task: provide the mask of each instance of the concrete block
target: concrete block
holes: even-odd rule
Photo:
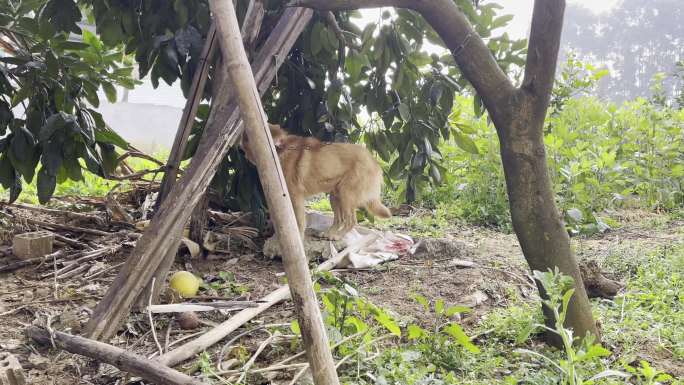
[[[25,385],[26,383],[22,368],[19,362],[15,356],[6,352],[0,352],[0,385]]]
[[[29,232],[15,235],[13,241],[13,254],[22,259],[27,259],[41,257],[52,252],[53,248],[54,235],[48,231],[38,231],[34,232]]]

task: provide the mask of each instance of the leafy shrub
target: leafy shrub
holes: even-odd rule
[[[639,208],[663,211],[678,211],[684,206],[684,110],[676,110],[653,99],[649,100],[641,98],[618,106],[589,96],[562,101],[562,109],[549,114],[546,125],[545,140],[550,175],[556,192],[557,202],[571,231],[591,233],[608,229],[612,223],[599,215],[606,209],[623,208]],[[440,146],[443,159],[443,183],[435,187],[425,186],[419,198],[425,207],[441,208],[448,218],[464,220],[476,224],[490,225],[506,229],[511,226],[498,142],[494,127],[484,118],[476,118],[470,98],[457,97],[449,123],[467,134],[479,154],[464,152],[454,138]],[[403,190],[387,192],[395,200],[401,200]]]

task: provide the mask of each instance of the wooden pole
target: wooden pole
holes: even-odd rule
[[[235,88],[239,103],[241,115],[251,141],[254,145],[256,164],[267,201],[270,215],[275,225],[275,231],[281,246],[285,271],[287,276],[301,331],[302,337],[307,353],[315,384],[320,385],[334,385],[339,383],[325,329],[309,272],[307,260],[287,188],[257,87],[241,38],[234,6],[230,0],[211,0],[210,5],[216,25],[223,59]]]
[[[189,167],[172,189],[124,265],[103,298],[94,310],[86,329],[87,335],[94,339],[106,340],[112,337],[129,314],[135,301],[143,293],[145,286],[151,282],[153,275],[162,276],[166,274],[173,260],[173,255],[168,251],[177,249],[180,242],[183,227],[188,219],[192,210],[209,184],[220,162],[241,132],[242,126],[236,104],[226,103],[218,106],[216,123],[207,127]],[[254,72],[261,94],[267,89],[275,75],[282,60],[274,60],[274,57],[285,57],[313,15],[312,10],[300,8],[288,8],[284,12],[279,21],[254,59]]]
[[[166,171],[163,177],[157,199],[155,203],[155,207],[157,210],[176,182],[177,175],[190,133],[194,124],[196,114],[203,95],[209,71],[210,63],[217,48],[216,39],[216,29],[213,22],[209,29],[199,60],[199,67],[195,72],[192,82],[189,95],[180,120],[179,125],[170,154],[165,167]]]
[[[185,374],[168,367],[155,360],[151,360],[111,345],[81,337],[55,331],[51,333],[47,330],[34,326],[27,328],[27,335],[35,341],[48,346],[52,344],[57,347],[72,353],[83,355],[114,366],[120,369],[131,373],[155,384],[170,385],[204,385],[204,383]]]

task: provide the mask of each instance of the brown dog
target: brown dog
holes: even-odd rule
[[[387,218],[391,216],[389,209],[382,204],[380,199],[382,182],[382,171],[376,161],[365,147],[356,144],[336,143],[324,143],[314,138],[290,135],[278,125],[270,124],[270,129],[279,158],[294,209],[300,232],[303,237],[305,228],[305,211],[304,206],[306,198],[321,193],[329,193],[331,206],[334,212],[334,220],[332,226],[326,231],[325,236],[330,239],[336,240],[340,239],[357,224],[356,217],[356,209],[363,207],[378,217]],[[247,135],[243,133],[241,146],[248,160],[254,164],[254,158]]]

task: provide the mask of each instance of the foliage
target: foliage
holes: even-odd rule
[[[558,206],[562,210],[569,230],[575,234],[588,234],[605,231],[616,225],[602,214],[603,210],[615,208],[641,208],[676,212],[684,207],[684,134],[684,111],[673,108],[655,92],[652,99],[637,99],[618,106],[589,96],[571,97],[576,94],[575,87],[591,89],[601,70],[596,70],[573,60],[564,69],[556,85],[554,110],[548,116],[545,127],[545,141],[550,174],[556,193]],[[484,117],[479,118],[473,114],[471,101],[463,97],[456,97],[450,123],[468,131],[480,155],[473,155],[459,151],[453,139],[439,146],[443,155],[444,183],[436,188],[426,188],[418,198],[425,207],[436,209],[435,215],[450,220],[458,218],[472,223],[490,225],[510,230],[510,221],[505,183],[503,175],[496,132]],[[401,190],[387,190],[389,197],[396,201],[400,200]],[[653,89],[657,91],[660,83],[655,79]]]
[[[542,354],[526,349],[518,349],[517,352],[541,358],[555,367],[560,373],[560,379],[559,384],[566,385],[575,385],[592,384],[599,379],[612,377],[629,378],[627,374],[612,370],[605,370],[593,375],[589,379],[584,366],[603,357],[609,356],[611,352],[598,344],[594,343],[594,336],[589,335],[582,340],[578,349],[574,344],[576,339],[573,335],[573,331],[564,327],[564,323],[569,303],[574,292],[572,277],[561,275],[556,267],[556,270],[543,273],[538,271],[534,271],[534,277],[544,287],[549,299],[542,299],[542,305],[552,312],[554,321],[554,328],[539,324],[538,327],[545,329],[549,332],[557,334],[562,341],[564,358],[557,361]]]
[[[606,263],[610,266],[616,266],[629,275],[628,286],[624,294],[616,298],[614,304],[602,303],[598,307],[601,317],[604,321],[604,336],[623,347],[624,363],[631,363],[646,346],[657,352],[662,351],[668,352],[677,360],[684,361],[684,306],[681,295],[684,290],[684,248],[681,244],[674,247],[667,247],[652,251],[637,250],[628,252],[618,250]]]
[[[78,181],[83,179],[83,168],[102,177],[112,168],[107,159],[116,159],[115,146],[126,148],[128,144],[106,126],[101,116],[95,109],[99,104],[98,89],[102,88],[110,102],[116,98],[114,83],[131,89],[136,83],[131,77],[132,67],[121,47],[106,46],[93,34],[84,29],[80,43],[69,38],[69,32],[81,33],[81,29],[75,24],[82,17],[79,9],[72,1],[55,0],[12,1],[0,4],[0,32],[2,36],[4,57],[0,58],[4,65],[0,70],[0,171],[0,181],[3,187],[10,190],[10,201],[17,199],[24,183],[32,183],[39,162],[41,166],[37,174],[37,189],[39,201],[46,203],[55,191],[56,184],[67,180]]]

